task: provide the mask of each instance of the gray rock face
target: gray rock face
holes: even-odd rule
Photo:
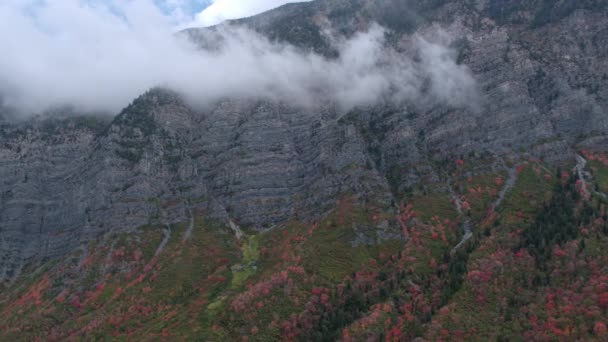
[[[0,279],[13,279],[27,263],[62,256],[99,235],[113,231],[131,231],[145,224],[166,224],[187,221],[189,209],[196,208],[226,222],[231,220],[242,226],[261,230],[292,218],[311,219],[330,210],[340,196],[351,193],[364,202],[385,208],[398,201],[398,193],[424,180],[437,180],[441,176],[432,163],[472,152],[515,153],[524,150],[551,160],[568,158],[575,143],[605,145],[608,123],[606,112],[608,96],[608,17],[602,1],[559,2],[565,8],[545,8],[545,2],[495,1],[407,1],[407,7],[396,0],[377,5],[377,1],[321,1],[290,5],[235,24],[250,26],[269,36],[331,56],[336,52],[321,33],[327,24],[347,35],[376,21],[392,29],[390,41],[399,51],[407,51],[412,34],[430,32],[439,25],[454,38],[460,62],[469,66],[479,83],[483,99],[479,111],[441,106],[380,106],[358,109],[343,115],[330,106],[307,110],[276,102],[229,99],[202,113],[188,106],[177,94],[157,88],[143,95],[108,124],[92,124],[85,119],[41,120],[19,124],[0,120]],[[390,226],[378,227],[378,238],[390,235]],[[191,30],[193,38],[205,34]]]
[[[9,278],[15,275],[22,266],[25,258],[35,255],[44,258],[61,255],[77,246],[79,237],[86,232],[85,221],[81,218],[84,213],[83,209],[76,200],[75,184],[70,180],[76,170],[82,166],[96,135],[89,127],[79,127],[73,122],[68,122],[64,128],[48,124],[20,125],[16,127],[3,125],[0,142],[0,216],[0,278]]]

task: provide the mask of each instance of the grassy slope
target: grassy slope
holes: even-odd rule
[[[12,287],[0,290],[0,340],[219,340],[343,339],[348,340],[425,338],[429,340],[554,340],[567,339],[602,340],[602,324],[607,324],[608,295],[602,303],[602,293],[608,293],[608,254],[608,230],[602,219],[607,207],[597,196],[590,201],[598,216],[593,222],[581,227],[579,237],[560,246],[551,246],[553,257],[541,268],[526,246],[523,233],[543,209],[559,180],[555,171],[539,162],[522,162],[516,183],[497,212],[489,214],[487,210],[496,197],[505,173],[483,173],[465,177],[457,170],[453,172],[455,189],[471,205],[470,216],[475,225],[475,237],[454,252],[462,234],[460,226],[466,217],[460,217],[446,191],[435,185],[432,191],[410,194],[400,211],[401,223],[390,210],[358,206],[353,198],[344,197],[330,214],[317,224],[294,222],[237,241],[229,229],[196,215],[194,231],[188,242],[182,239],[186,224],[172,227],[170,240],[160,254],[155,254],[164,237],[163,227],[143,227],[137,235],[106,236],[64,262],[49,264],[29,272]],[[409,238],[379,241],[370,232],[386,222]],[[589,165],[595,177],[593,183],[602,191],[608,166],[592,160]]]

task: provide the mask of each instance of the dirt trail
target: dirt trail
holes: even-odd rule
[[[452,249],[451,253],[453,254],[469,240],[473,237],[473,224],[470,218],[465,215],[462,208],[463,205],[461,197],[456,194],[451,184],[451,178],[448,181],[448,190],[457,210],[460,216],[465,218],[462,224],[462,229],[464,234],[460,242]],[[497,198],[491,207],[491,211],[495,211],[503,202],[509,190],[513,188],[517,180],[517,169],[514,167],[509,170],[509,174],[507,179]]]
[[[192,234],[194,227],[194,216],[191,208],[187,208],[187,210],[189,218],[189,224],[183,236],[182,241],[186,241],[189,240]]]
[[[496,210],[502,203],[504,200],[508,191],[512,189],[514,186],[517,180],[517,171],[515,167],[509,170],[508,178],[507,179],[503,187],[499,193],[499,195],[495,202],[492,205],[492,211]]]
[[[576,157],[577,163],[575,167],[577,174],[578,177],[581,181],[581,186],[583,187],[584,195],[586,196],[590,196],[590,193],[587,187],[587,180],[585,179],[584,170],[585,169],[587,164],[587,160],[583,157],[577,154]],[[604,199],[608,199],[608,195],[605,193],[595,190],[593,190],[592,193],[597,196],[601,197]]]
[[[590,198],[590,193],[587,187],[587,183],[586,181],[583,173],[587,163],[587,160],[581,156],[577,154],[576,157],[576,161],[577,163],[575,167],[577,174],[579,181],[580,179],[584,198]]]
[[[465,233],[460,242],[452,249],[451,254],[453,254],[463,245],[470,239],[473,237],[472,226],[471,220],[468,218],[466,218],[462,226],[463,230]]]
[[[107,255],[104,262],[103,267],[102,265],[103,270],[102,272],[104,275],[107,274],[107,271],[110,266],[112,261],[112,257],[115,249],[115,246],[117,242],[117,240],[114,240],[110,245],[110,247]]]
[[[163,230],[164,236],[163,240],[161,242],[157,248],[156,253],[155,251],[155,256],[158,256],[164,249],[169,241],[171,237],[171,229],[169,224],[165,225],[165,229]]]
[[[470,218],[464,215],[462,208],[463,204],[462,203],[462,199],[456,193],[453,188],[451,183],[451,179],[448,179],[448,189],[451,199],[455,206],[457,211],[461,217],[464,217],[464,220],[462,224],[462,229],[464,234],[460,242],[452,249],[451,253],[453,254],[463,245],[470,239],[473,237],[473,225]]]
[[[231,229],[232,229],[236,236],[239,241],[244,235],[244,232],[241,230],[239,226],[230,219],[229,218],[228,222]]]

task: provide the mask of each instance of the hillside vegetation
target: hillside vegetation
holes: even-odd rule
[[[83,340],[191,340],[210,341],[243,340],[361,341],[374,340],[401,341],[421,337],[427,340],[606,340],[608,317],[608,227],[602,174],[608,172],[608,160],[604,153],[582,152],[590,162],[584,188],[571,163],[553,167],[536,160],[520,160],[512,166],[515,179],[511,186],[506,182],[507,172],[489,173],[469,172],[479,167],[479,160],[459,160],[447,167],[454,193],[433,184],[434,190],[408,193],[398,209],[367,206],[346,194],[320,222],[293,221],[260,233],[250,233],[238,240],[229,228],[205,218],[205,212],[194,212],[192,221],[168,227],[146,225],[134,234],[105,235],[66,260],[51,262],[25,273],[14,285],[0,291],[1,339],[38,341]],[[399,225],[402,236],[371,242],[357,229],[358,225]],[[469,239],[463,239],[464,222],[471,222],[473,234]],[[495,202],[506,185],[503,200],[497,208]]]

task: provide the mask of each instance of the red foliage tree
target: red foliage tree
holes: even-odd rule
[[[596,322],[594,326],[594,334],[598,336],[604,336],[606,335],[607,329],[606,325],[602,322]]]
[[[608,309],[608,292],[604,292],[600,294],[598,303],[601,308],[605,310]]]

